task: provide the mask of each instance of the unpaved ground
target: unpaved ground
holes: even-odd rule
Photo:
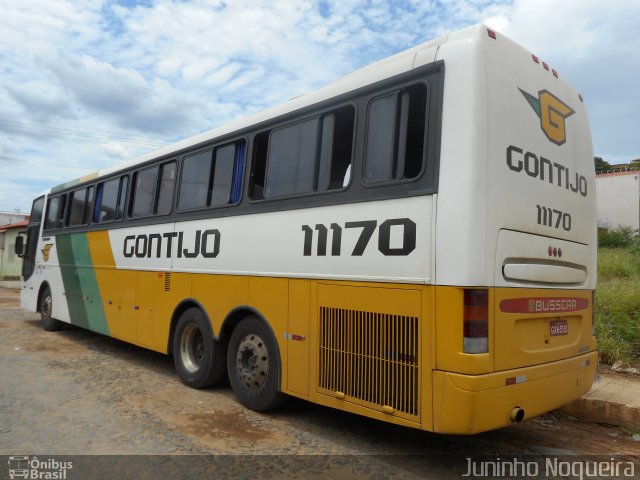
[[[549,414],[527,423],[470,437],[436,435],[380,422],[292,399],[276,411],[264,414],[249,411],[236,403],[229,385],[200,391],[184,387],[176,377],[171,358],[103,336],[72,327],[53,333],[42,331],[37,315],[19,309],[18,291],[0,288],[0,455],[149,454],[270,455],[304,459],[301,455],[322,455],[309,465],[300,461],[309,475],[314,467],[329,472],[321,458],[352,458],[358,468],[349,465],[350,476],[359,468],[368,474],[372,464],[381,475],[415,475],[429,471],[433,478],[446,478],[452,456],[464,467],[464,456],[549,455],[608,455],[617,454],[640,455],[640,443],[633,441],[630,433],[608,426],[588,423],[560,414]],[[400,454],[417,456],[409,461]],[[323,457],[332,455],[355,457]]]

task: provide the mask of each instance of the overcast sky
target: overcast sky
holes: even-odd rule
[[[640,0],[417,0],[397,1],[325,0],[321,1],[199,0],[0,0],[0,211],[29,211],[33,198],[44,189],[214,127],[236,118],[277,104],[299,94],[317,88],[364,65],[456,29],[482,22],[521,43],[548,63],[582,92],[590,117],[595,153],[611,163],[625,162],[640,156]]]

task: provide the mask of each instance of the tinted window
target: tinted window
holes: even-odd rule
[[[113,179],[98,185],[97,190],[94,213],[93,221],[97,223],[102,223],[117,220],[123,218],[123,204],[125,197],[128,178],[123,177]]]
[[[125,205],[127,196],[128,182],[128,177],[122,177],[122,181],[121,185],[120,196],[117,209],[116,210],[116,220],[120,220],[120,219],[124,218]]]
[[[172,208],[176,173],[176,161],[165,163],[165,164],[140,171],[135,174],[135,183],[133,192],[133,204],[131,208],[131,216],[143,216],[155,214],[166,214],[170,212]]]
[[[65,203],[66,195],[59,195],[55,197],[49,197],[49,201],[47,203],[47,215],[44,222],[44,229],[57,228],[62,227],[62,220],[64,216],[64,207]]]
[[[238,202],[240,198],[245,145],[244,141],[225,145],[217,148],[186,157],[183,162],[178,208],[184,210],[214,206],[220,206]]]
[[[212,160],[212,151],[208,151],[186,157],[183,162],[180,190],[178,205],[181,210],[203,207],[207,206]]]
[[[154,213],[155,195],[160,167],[154,167],[149,169],[138,172],[135,176],[134,197],[132,211],[132,216],[136,216],[149,215]]]
[[[89,213],[91,210],[93,187],[87,187],[74,191],[69,194],[69,207],[68,220],[67,225],[72,226],[85,225],[89,223]]]
[[[312,191],[313,187],[315,168],[318,127],[318,118],[274,131],[271,135],[269,148],[264,198],[295,193]]]
[[[40,197],[33,202],[30,218],[30,223],[39,223],[42,219],[44,203],[44,197]]]
[[[161,169],[161,174],[157,207],[156,212],[158,214],[167,214],[172,210],[173,200],[173,196],[176,174],[176,162],[173,162],[162,165]]]
[[[415,84],[403,90],[374,100],[369,106],[367,124],[367,135],[365,169],[364,176],[366,182],[376,182],[397,179],[411,179],[419,175],[422,170],[424,161],[426,126],[426,109],[428,92],[425,84]]]
[[[254,157],[251,180],[251,195],[253,199],[267,198],[291,194],[327,190],[346,186],[349,182],[353,138],[354,108],[349,106],[322,115],[303,122],[256,135],[254,142]]]
[[[211,199],[210,205],[222,205],[229,204],[230,200],[234,171],[236,151],[236,144],[231,144],[215,150],[215,163]]]

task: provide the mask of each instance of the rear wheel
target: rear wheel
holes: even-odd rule
[[[39,309],[41,316],[41,323],[45,331],[56,331],[61,329],[62,323],[56,319],[52,318],[52,297],[50,288],[46,287],[42,294],[40,301]]]
[[[173,343],[174,362],[177,373],[184,384],[194,388],[203,388],[215,385],[223,379],[225,374],[225,362],[226,352],[222,343],[214,340],[209,323],[200,309],[196,308],[190,308],[181,315],[176,328]]]
[[[276,342],[268,328],[257,317],[248,317],[237,325],[231,336],[227,357],[227,365],[229,376],[229,380],[236,396],[243,405],[255,411],[265,411],[275,408],[281,404],[286,397],[279,389],[280,373],[280,365]]]

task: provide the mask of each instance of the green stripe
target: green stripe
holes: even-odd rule
[[[87,233],[78,233],[76,234],[60,235],[56,236],[56,245],[70,315],[71,323],[96,332],[108,335],[109,331],[103,307],[102,300],[91,257]]]
[[[72,187],[88,181],[94,179],[98,177],[98,172],[92,172],[92,173],[76,179],[55,186],[51,188],[51,194],[53,194],[70,187]]]

